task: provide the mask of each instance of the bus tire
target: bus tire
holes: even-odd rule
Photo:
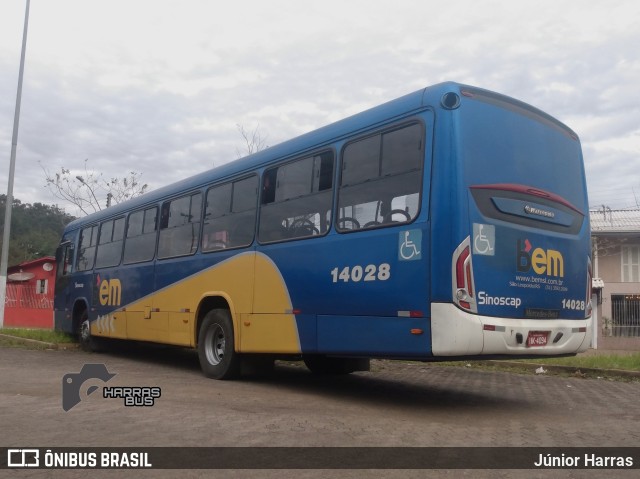
[[[80,348],[85,351],[92,352],[99,352],[104,349],[103,344],[99,339],[91,336],[90,323],[87,310],[85,308],[80,315],[78,326],[78,340]]]
[[[369,359],[365,358],[348,358],[330,357],[323,355],[304,355],[303,360],[308,369],[313,373],[319,375],[340,375],[349,374],[356,371],[370,371]]]
[[[205,376],[215,379],[233,379],[239,377],[241,368],[241,359],[239,354],[235,352],[234,330],[229,311],[225,309],[214,309],[207,313],[199,329],[198,344],[198,354],[201,368]]]

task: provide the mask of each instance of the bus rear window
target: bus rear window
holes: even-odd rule
[[[466,185],[499,184],[520,184],[557,194],[583,212],[587,211],[581,148],[578,140],[569,134],[567,130],[533,110],[505,106],[506,102],[496,104],[483,101],[466,101],[464,114],[460,120],[460,154],[464,166]]]

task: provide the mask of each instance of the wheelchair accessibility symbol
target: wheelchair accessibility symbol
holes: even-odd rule
[[[421,260],[422,230],[409,230],[407,231],[403,231],[399,233],[399,244],[398,259],[401,261]]]
[[[495,226],[483,224],[473,223],[473,234],[474,238],[473,247],[473,253],[475,254],[493,256],[495,255]]]

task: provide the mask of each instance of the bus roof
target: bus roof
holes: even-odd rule
[[[483,90],[454,82],[443,82],[414,92],[307,133],[248,156],[221,165],[149,192],[143,195],[78,219],[68,224],[64,231],[73,230],[83,225],[99,222],[107,218],[118,216],[130,211],[154,204],[166,198],[175,197],[192,190],[196,190],[206,185],[226,180],[250,171],[265,167],[272,163],[312,152],[341,139],[364,131],[382,123],[393,121],[401,117],[412,114],[439,103],[443,95],[448,92],[460,93],[460,89],[467,88],[479,91]]]

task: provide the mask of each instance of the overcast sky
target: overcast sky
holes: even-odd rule
[[[153,189],[237,158],[242,141],[236,125],[251,129],[259,125],[270,146],[433,83],[452,80],[498,91],[535,105],[569,125],[582,138],[591,206],[630,207],[640,203],[640,2],[636,0],[493,0],[342,0],[338,1],[260,0],[32,0],[31,5],[14,193],[23,202],[61,203],[47,191],[41,164],[53,172],[61,167],[82,170],[85,159],[106,177],[121,176],[134,169]],[[26,0],[1,0],[0,5],[0,191],[6,192],[24,15]]]

